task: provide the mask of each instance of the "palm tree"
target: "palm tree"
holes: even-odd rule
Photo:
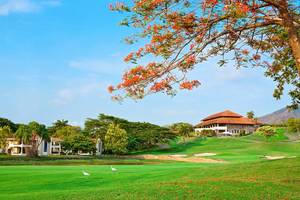
[[[15,134],[17,138],[21,141],[21,144],[28,143],[29,143],[32,137],[32,132],[28,126],[23,124],[21,125],[20,125]],[[21,148],[21,153],[23,153],[23,148]]]
[[[45,125],[41,124],[37,123],[39,122],[31,121],[28,126],[30,129],[32,135],[31,142],[32,148],[31,155],[34,156],[38,156],[38,149],[42,142],[43,141],[45,140],[48,141],[50,140],[50,135],[49,137],[48,131]]]
[[[53,123],[51,127],[50,126],[48,130],[50,135],[54,135],[56,132],[62,128],[69,126],[71,125],[68,124],[68,120],[67,120],[61,119],[63,120],[58,120]]]

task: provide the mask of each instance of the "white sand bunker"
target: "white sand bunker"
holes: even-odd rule
[[[177,157],[181,158],[182,157],[186,157],[188,155],[182,154],[175,154],[173,155],[169,155],[172,157]]]
[[[298,156],[289,156],[291,157],[286,157],[289,158],[296,158]]]
[[[286,157],[284,156],[266,156],[264,157],[268,160],[276,160],[283,159]]]
[[[214,153],[200,153],[198,154],[194,154],[194,156],[199,157],[205,157],[218,155]]]

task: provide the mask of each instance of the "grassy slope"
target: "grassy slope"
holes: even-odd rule
[[[173,148],[162,150],[157,150],[145,152],[141,152],[144,154],[186,154],[190,156],[196,153],[216,153],[217,155],[209,158],[225,159],[224,160],[232,162],[241,162],[260,161],[264,155],[277,156],[300,156],[300,142],[296,142],[288,141],[286,137],[281,133],[276,136],[266,140],[263,136],[253,135],[243,137],[235,138],[227,137],[229,138],[209,138],[205,140],[201,139],[196,139],[186,144],[180,145],[175,143],[170,145]]]
[[[6,166],[0,167],[0,199],[69,199],[177,199],[284,199],[300,199],[300,158],[286,159],[274,161],[263,160],[259,155],[273,155],[300,156],[300,143],[286,141],[284,137],[272,138],[267,143],[264,138],[257,136],[248,136],[240,138],[210,138],[206,140],[196,140],[185,145],[172,144],[173,148],[168,150],[150,152],[157,154],[169,154],[177,153],[190,155],[202,152],[213,152],[218,154],[216,158],[224,159],[231,162],[224,164],[166,163],[152,165],[127,165],[117,166],[119,173],[112,173],[109,166],[36,166]],[[81,170],[86,170],[91,173],[91,177],[82,177]]]

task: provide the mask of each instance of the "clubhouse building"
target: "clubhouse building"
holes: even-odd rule
[[[225,111],[213,114],[201,120],[199,124],[195,126],[195,131],[200,132],[204,130],[211,130],[215,131],[218,136],[227,135],[238,135],[242,133],[249,134],[254,132],[261,124],[260,122],[255,119],[252,119],[248,118],[236,113],[229,110],[225,110]]]

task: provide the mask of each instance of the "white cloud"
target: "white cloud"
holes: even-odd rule
[[[101,83],[94,81],[90,81],[92,82],[84,83],[81,85],[77,85],[73,87],[66,87],[61,89],[56,93],[56,97],[51,102],[57,105],[65,105],[77,99],[78,98],[91,95],[96,93],[97,94],[102,94],[107,91],[106,90],[108,84]]]
[[[116,58],[115,58],[108,61],[107,60],[95,59],[74,60],[73,60],[69,62],[69,64],[70,67],[76,69],[84,70],[97,73],[112,75],[117,75],[122,73],[122,69],[123,71],[125,68],[125,64],[120,61]]]
[[[16,12],[25,13],[34,12],[40,8],[34,3],[28,0],[6,0],[8,1],[1,2],[0,7],[0,15],[4,16],[13,13],[18,13]]]
[[[43,6],[58,6],[62,3],[61,2],[60,0],[41,0],[37,1],[31,0],[0,0],[0,16],[6,16],[15,13],[30,13],[39,11]]]

